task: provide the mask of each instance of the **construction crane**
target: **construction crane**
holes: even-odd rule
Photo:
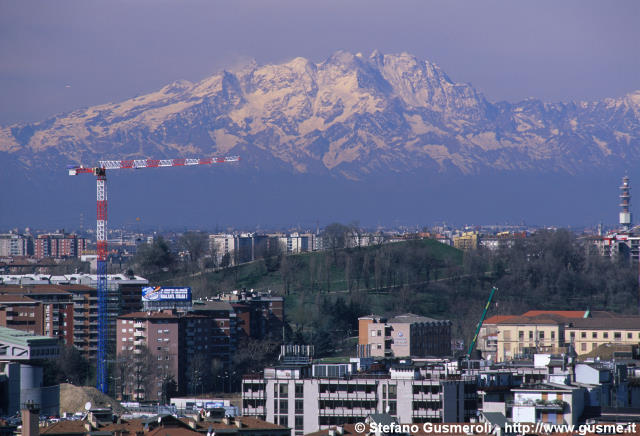
[[[108,327],[107,322],[107,207],[106,174],[107,170],[170,167],[202,165],[233,162],[237,162],[241,159],[237,156],[217,157],[201,159],[171,159],[107,160],[99,161],[98,166],[94,167],[75,166],[71,165],[67,167],[70,175],[89,174],[96,176],[97,184],[97,221],[96,232],[97,254],[97,283],[98,305],[98,338],[97,361],[97,389],[104,393],[108,393],[107,342]]]
[[[480,330],[482,326],[491,303],[495,293],[499,289],[494,286],[491,291],[489,298],[486,304],[481,317],[477,326],[475,334],[469,346],[466,356],[467,359],[469,359],[477,341]]]

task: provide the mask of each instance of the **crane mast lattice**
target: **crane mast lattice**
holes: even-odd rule
[[[97,221],[96,228],[97,262],[98,328],[97,366],[97,389],[104,393],[108,393],[107,341],[108,337],[107,302],[107,259],[108,255],[107,240],[107,205],[106,170],[172,167],[202,165],[221,163],[236,162],[241,159],[237,156],[229,157],[216,157],[200,159],[160,159],[116,160],[100,160],[97,167],[68,166],[69,175],[92,174],[96,176],[97,188]]]

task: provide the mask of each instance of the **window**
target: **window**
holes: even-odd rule
[[[533,339],[533,331],[529,331],[528,334],[529,332],[529,339]]]
[[[632,339],[632,333],[627,333],[627,339]]]
[[[581,338],[586,338],[587,336],[586,332],[581,332]]]
[[[571,331],[573,332],[570,332],[570,335],[571,339],[575,339],[575,332]]]
[[[295,387],[295,398],[303,398],[304,395],[303,392],[304,385],[302,384],[296,384]]]
[[[279,419],[279,424],[283,426],[288,426],[288,417],[286,416],[280,416]]]
[[[552,340],[555,339],[555,331],[551,331],[551,338]]]
[[[597,336],[597,332],[592,332],[592,337],[593,339],[597,339],[598,335]]]
[[[379,350],[383,349],[382,348],[382,344],[376,344],[377,346],[375,347]]]
[[[390,416],[391,415],[396,415],[397,413],[397,405],[396,401],[389,401],[388,406]]]
[[[382,397],[386,399],[387,397],[387,385],[383,385],[382,388]]]
[[[378,330],[377,333],[378,336],[382,336],[382,334],[381,330]]]
[[[582,344],[581,342],[581,351],[586,351],[587,349],[587,344],[583,342]]]
[[[397,386],[395,385],[389,385],[388,389],[389,395],[389,399],[396,399],[397,397]]]
[[[545,336],[544,331],[540,331],[539,334],[539,339],[544,339]]]
[[[122,333],[126,333],[127,329],[125,328],[123,328],[122,331]]]
[[[595,350],[596,349],[598,344],[594,342],[593,344],[592,342],[592,350]]]
[[[295,414],[303,414],[304,412],[304,401],[302,400],[295,400]]]
[[[524,338],[524,332],[522,331],[517,332],[520,334],[518,335],[520,340],[523,340]]]
[[[603,338],[607,339],[608,337],[608,332],[603,332]]]
[[[122,337],[121,341],[124,342],[128,341],[127,340],[127,338],[123,337]]]
[[[614,332],[614,339],[618,340],[621,339],[621,332]]]
[[[283,400],[282,398],[279,402],[279,413],[288,413],[288,400]]]
[[[302,416],[296,416],[295,419],[295,429],[298,430],[303,430],[304,422],[304,417]]]
[[[274,384],[274,397],[278,398],[278,384],[276,384],[278,383]]]
[[[157,332],[158,334],[162,334],[163,330],[162,332],[162,329],[158,329]]]
[[[280,397],[284,397],[288,396],[288,384],[284,383],[283,383],[279,385],[280,387],[279,386]]]

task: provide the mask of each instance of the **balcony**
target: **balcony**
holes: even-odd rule
[[[338,399],[361,400],[377,400],[377,396],[376,392],[367,393],[361,392],[353,392],[349,393],[344,391],[338,392],[328,392],[320,393],[319,396],[320,399]]]
[[[518,407],[534,407],[538,410],[555,411],[563,411],[567,403],[561,400],[554,400],[550,401],[544,400],[525,400],[521,401],[507,402],[507,406]]]
[[[135,322],[134,324],[134,328],[137,329],[144,329],[144,323],[140,322]]]
[[[242,410],[242,414],[246,416],[260,416],[265,414],[265,409],[262,405],[258,407],[252,408],[243,408]]]
[[[328,408],[324,408],[319,410],[319,415],[322,416],[366,416],[377,413],[375,408],[349,408],[341,407],[332,409]]]
[[[440,418],[442,414],[442,410],[428,409],[419,409],[417,410],[413,410],[412,412],[412,416],[415,417],[439,418]]]
[[[242,394],[242,398],[245,399],[264,399],[265,395],[264,391],[258,391],[254,392],[251,391],[247,392],[243,392]]]
[[[441,401],[442,399],[442,393],[419,393],[413,395],[413,401]]]

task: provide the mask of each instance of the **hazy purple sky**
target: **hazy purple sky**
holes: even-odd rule
[[[438,64],[456,81],[471,82],[491,100],[517,100],[531,95],[549,101],[621,96],[640,87],[640,1],[541,0],[521,1],[428,1],[319,0],[193,1],[26,1],[0,0],[0,124],[39,120],[47,116],[83,106],[119,100],[156,89],[175,79],[199,80],[213,72],[255,59],[260,63],[276,63],[301,55],[319,63],[338,49],[367,53],[377,48],[384,53],[406,51]]]

